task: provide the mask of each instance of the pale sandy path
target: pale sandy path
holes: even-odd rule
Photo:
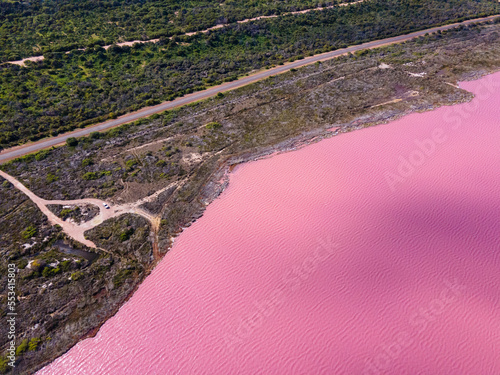
[[[319,11],[336,7],[342,7],[364,2],[365,0],[360,0],[355,2],[350,3],[346,3],[336,4],[331,6],[325,7],[320,7],[298,11],[288,12],[278,15],[265,16],[261,16],[253,18],[236,21],[238,24],[251,22],[256,21],[262,19],[275,18],[288,15],[302,14],[314,11]],[[218,29],[229,26],[235,24],[234,22],[229,24],[222,24],[211,27],[204,30],[193,32],[189,32],[179,35],[180,36],[184,35],[187,36],[195,35],[197,33],[208,33],[209,31]],[[155,38],[157,39],[143,40],[137,40],[115,43],[118,46],[131,46],[136,43],[156,43],[161,39]],[[30,57],[19,60],[4,62],[17,65],[24,66],[26,61],[40,61],[44,59],[44,56],[33,56],[35,57]],[[102,48],[107,49],[113,45],[107,45]],[[77,50],[85,50],[85,48],[80,48]],[[171,39],[174,37],[170,37],[167,39]],[[71,53],[69,51],[65,53]]]
[[[337,7],[347,6],[364,2],[365,0],[359,0],[359,1],[348,3],[343,3],[337,4],[330,6],[324,7],[320,7],[298,11],[289,12],[283,13],[279,15],[261,16],[253,18],[236,21],[237,24],[241,24],[259,20],[264,19],[269,19],[276,18],[289,15],[302,14],[308,13],[314,11],[320,11]],[[220,24],[222,25],[217,25],[201,31],[190,32],[183,34],[189,36],[194,35],[198,33],[206,33],[212,30],[218,29],[232,25],[233,24]]]
[[[216,94],[236,89],[267,78],[271,76],[283,73],[292,69],[312,64],[319,61],[324,61],[348,54],[367,49],[372,49],[403,42],[423,36],[427,34],[451,29],[455,27],[490,21],[500,17],[500,15],[495,15],[427,29],[399,36],[374,41],[308,57],[266,70],[262,70],[248,76],[243,77],[235,81],[229,82],[200,91],[180,97],[172,101],[167,101],[155,106],[149,107],[121,116],[116,119],[104,122],[53,137],[3,150],[0,154],[0,163],[31,153],[63,144],[68,138],[86,136],[95,131],[104,131],[123,124],[161,112],[215,96]]]
[[[119,216],[126,213],[133,213],[144,217],[152,224],[153,230],[156,234],[159,219],[137,206],[148,200],[146,198],[134,204],[128,204],[112,206],[108,209],[104,208],[104,201],[99,199],[89,198],[74,200],[47,200],[39,197],[30,190],[15,178],[5,172],[0,170],[0,176],[9,181],[15,187],[26,195],[29,199],[35,203],[38,207],[47,217],[52,225],[60,225],[65,233],[72,238],[89,247],[94,248],[98,247],[93,242],[85,238],[84,233],[89,230],[99,225],[108,219]],[[68,205],[91,204],[99,207],[99,214],[90,220],[79,224],[69,221],[64,221],[46,207],[51,204],[60,205]]]

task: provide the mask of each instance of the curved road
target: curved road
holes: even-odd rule
[[[7,180],[28,197],[47,217],[52,225],[60,225],[65,233],[69,236],[87,246],[95,249],[96,245],[91,241],[85,238],[85,232],[99,225],[106,220],[127,213],[131,213],[143,216],[151,223],[153,235],[156,237],[156,232],[159,225],[159,219],[138,207],[142,200],[134,204],[129,204],[112,206],[106,210],[103,205],[104,201],[99,199],[89,198],[74,200],[48,200],[41,198],[35,194],[15,178],[0,170],[0,176]],[[100,211],[98,215],[89,221],[79,224],[69,221],[65,221],[53,213],[47,206],[48,204],[67,205],[92,204],[98,207]],[[158,245],[155,239],[153,246]]]
[[[39,141],[3,150],[0,154],[0,163],[31,153],[58,145],[63,144],[69,137],[80,137],[88,135],[92,132],[107,130],[114,127],[167,110],[211,97],[220,92],[225,92],[231,90],[262,80],[271,76],[285,72],[293,68],[297,68],[317,62],[332,59],[348,53],[354,52],[366,49],[372,49],[387,45],[399,43],[419,37],[429,33],[447,30],[458,26],[489,21],[500,17],[500,15],[496,15],[487,17],[469,20],[458,23],[435,27],[403,35],[365,43],[313,56],[300,60],[255,73],[249,76],[243,77],[235,81],[222,84],[163,103],[121,116],[119,118],[101,123],[60,135],[56,137],[43,139]]]

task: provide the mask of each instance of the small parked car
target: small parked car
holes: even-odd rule
[[[103,202],[103,205],[106,209],[110,209],[110,207],[107,203]]]

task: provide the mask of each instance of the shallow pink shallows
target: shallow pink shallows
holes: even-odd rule
[[[500,73],[460,85],[478,96],[470,103],[407,116],[401,120],[335,137],[298,150],[240,166],[231,175],[229,188],[207,209],[204,215],[177,239],[173,248],[118,314],[105,324],[95,338],[84,340],[38,374],[411,374],[500,374]]]

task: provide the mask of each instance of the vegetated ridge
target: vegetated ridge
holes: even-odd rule
[[[286,61],[341,48],[351,45],[401,34],[463,19],[499,13],[500,4],[496,1],[453,0],[445,3],[437,0],[421,1],[371,0],[359,4],[229,26],[204,34],[174,38],[153,44],[141,44],[130,47],[111,47],[106,50],[99,46],[69,53],[48,53],[43,61],[30,63],[25,67],[7,64],[0,67],[0,147],[4,148],[62,133],[115,117],[122,114],[201,90],[225,81],[231,81],[253,70],[269,67]]]

